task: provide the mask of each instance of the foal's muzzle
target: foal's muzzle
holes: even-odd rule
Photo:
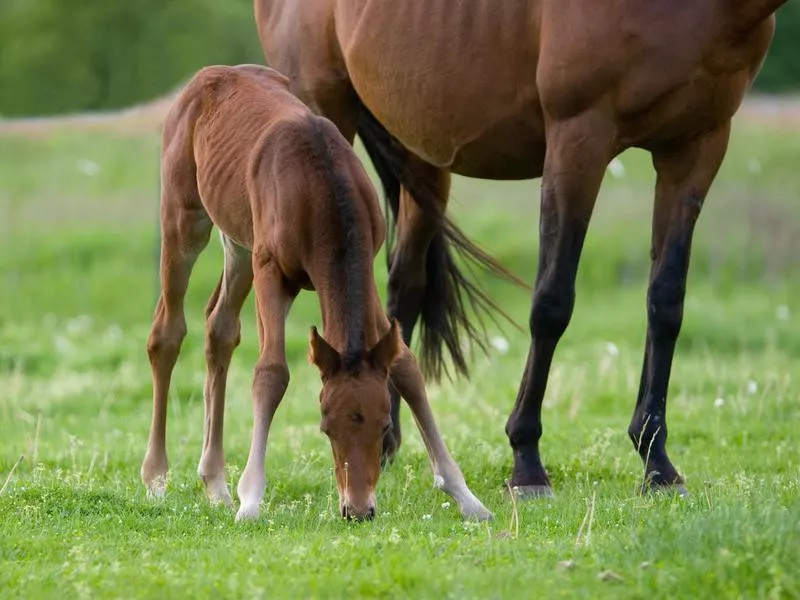
[[[346,504],[342,506],[341,511],[342,517],[350,521],[350,520],[361,521],[374,519],[376,514],[376,510],[374,506],[370,506],[365,510],[356,510],[350,505]]]

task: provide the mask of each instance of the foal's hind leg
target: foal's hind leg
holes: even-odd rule
[[[253,277],[251,255],[249,251],[236,245],[223,234],[222,238],[225,255],[223,274],[207,309],[206,355],[207,375],[204,393],[205,407],[205,428],[203,450],[198,467],[198,474],[204,483],[209,500],[213,503],[220,502],[231,505],[232,501],[226,480],[223,446],[224,411],[227,375],[233,351],[240,342],[240,311],[251,289]]]
[[[725,155],[731,127],[727,124],[690,142],[653,151],[657,180],[653,225],[651,278],[648,293],[648,328],[643,369],[636,407],[629,429],[629,435],[645,465],[645,490],[673,487],[682,495],[686,493],[682,478],[667,456],[666,447],[667,434],[666,403],[671,368],[675,346],[682,323],[684,298],[694,226],[705,197]]]
[[[141,477],[150,494],[161,496],[165,491],[168,462],[166,450],[166,415],[168,395],[171,377],[186,331],[184,311],[184,300],[192,268],[197,258],[209,239],[212,223],[199,201],[193,181],[184,186],[177,183],[178,179],[166,176],[162,197],[161,220],[162,235],[160,268],[161,276],[161,293],[157,303],[152,327],[147,344],[153,379],[153,415],[146,454],[141,467]]]

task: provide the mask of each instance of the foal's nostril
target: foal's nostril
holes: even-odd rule
[[[374,519],[376,512],[375,507],[370,507],[368,510],[366,517],[369,521],[370,520]]]

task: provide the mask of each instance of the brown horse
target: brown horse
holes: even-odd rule
[[[260,353],[252,384],[254,423],[249,457],[237,488],[241,503],[236,520],[256,518],[265,490],[265,454],[270,423],[290,380],[285,355],[285,318],[301,288],[318,291],[326,340],[312,327],[309,357],[322,374],[321,427],[331,441],[342,517],[361,519],[374,517],[383,438],[391,423],[388,379],[409,403],[428,451],[436,484],[455,499],[465,517],[484,519],[492,516],[470,491],[438,432],[415,359],[402,340],[397,323],[386,319],[374,284],[373,261],[386,233],[375,191],[352,148],[329,120],[316,116],[289,92],[285,77],[261,66],[244,65],[236,67],[210,67],[199,71],[178,97],[165,120],[163,135],[161,215],[161,292],[147,346],[153,373],[154,411],[147,452],[140,473],[151,494],[164,494],[168,467],[165,443],[167,393],[185,332],[184,299],[192,268],[215,223],[221,231],[225,256],[222,275],[207,307],[205,410],[205,437],[198,471],[211,501],[232,504],[226,481],[222,441],[226,378],[232,354],[240,339],[240,310],[251,288],[255,287]]]
[[[617,155],[631,146],[650,150],[657,175],[651,249],[652,266],[647,306],[648,328],[641,382],[629,434],[644,462],[647,488],[674,487],[683,492],[683,480],[666,455],[666,405],[671,364],[681,323],[693,227],[726,151],[732,118],[765,58],[774,30],[774,12],[788,0],[620,0],[615,2],[536,0],[463,0],[456,2],[357,0],[254,0],[258,30],[268,63],[289,77],[292,91],[319,113],[332,119],[350,142],[358,132],[381,177],[396,222],[397,238],[390,267],[388,315],[398,318],[407,337],[421,314],[423,327],[441,329],[439,338],[426,333],[422,343],[440,343],[422,352],[441,354],[444,339],[458,366],[464,364],[452,340],[463,320],[463,299],[475,295],[449,259],[448,242],[471,248],[449,222],[443,220],[451,172],[484,179],[542,178],[539,266],[530,318],[531,346],[519,392],[506,429],[514,455],[513,483],[526,495],[551,494],[550,481],[540,459],[541,408],[554,351],[572,316],[579,257],[606,166]],[[436,305],[450,312],[442,317]]]

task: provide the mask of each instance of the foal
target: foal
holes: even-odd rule
[[[438,432],[415,359],[403,340],[397,324],[385,318],[374,283],[373,260],[384,239],[385,227],[375,192],[357,156],[332,123],[314,115],[288,91],[287,80],[273,70],[253,65],[207,67],[196,74],[173,105],[166,119],[163,134],[161,210],[161,290],[147,347],[152,369],[154,391],[152,427],[140,475],[151,494],[164,494],[168,465],[165,443],[167,395],[171,376],[185,334],[184,299],[192,268],[215,223],[221,232],[225,255],[223,273],[207,307],[205,410],[205,436],[198,471],[211,501],[232,504],[226,481],[222,440],[226,377],[233,350],[240,341],[240,310],[251,288],[255,286],[260,352],[252,387],[254,419],[250,453],[237,488],[240,504],[236,520],[256,518],[265,492],[265,454],[270,423],[290,381],[285,354],[285,318],[300,289],[318,291],[326,339],[311,327],[309,359],[319,368],[323,384],[320,398],[321,428],[331,442],[342,517],[360,519],[375,516],[375,489],[380,474],[382,441],[391,424],[388,378],[409,404],[425,444],[437,486],[454,498],[466,518],[487,519],[492,515],[470,491]]]

